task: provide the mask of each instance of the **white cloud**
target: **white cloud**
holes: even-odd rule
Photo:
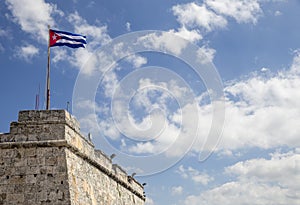
[[[241,157],[246,155],[248,150],[247,149],[243,150],[234,150],[222,149],[224,150],[219,150],[217,153],[217,155],[219,159],[227,159],[232,158],[239,159]]]
[[[67,60],[65,59],[69,57],[66,56],[68,56],[67,51],[65,48],[61,47],[59,48],[61,49],[52,49],[51,52],[51,61],[54,63],[56,63],[63,60]]]
[[[171,187],[171,194],[174,195],[181,195],[183,192],[183,187],[181,186],[173,186],[175,187]]]
[[[300,145],[298,139],[299,127],[297,123],[300,119],[298,114],[300,111],[297,105],[300,99],[300,95],[297,90],[300,85],[299,76],[293,76],[287,73],[281,73],[276,76],[266,79],[259,77],[252,77],[245,81],[238,82],[226,88],[227,95],[232,97],[227,99],[226,106],[227,120],[223,135],[221,146],[222,148],[233,149],[251,146],[263,148],[270,148],[285,145],[292,147],[298,146]],[[247,129],[251,126],[251,130]]]
[[[154,199],[152,199],[147,196],[146,199],[145,205],[154,205],[155,204],[153,200]]]
[[[77,112],[77,116],[79,120],[80,124],[81,132],[85,134],[90,133],[94,135],[95,137],[99,137],[99,132],[101,131],[105,136],[109,136],[112,139],[119,139],[120,135],[120,133],[116,127],[111,125],[113,125],[113,121],[110,117],[104,121],[105,120],[100,120],[99,115],[103,115],[108,112],[108,108],[104,106],[99,106],[96,102],[88,100],[80,100],[82,101],[77,101],[74,105],[75,110],[80,110],[80,112]]]
[[[118,77],[116,73],[115,74],[114,70],[111,70],[107,71],[103,77],[102,82],[105,85],[102,85],[106,88],[104,88],[105,96],[108,97],[113,97],[113,93],[114,93],[118,83]]]
[[[78,102],[76,106],[81,109],[85,109],[83,110],[87,113],[91,111],[91,110],[97,112],[103,112],[104,110],[104,108],[99,106],[96,102],[93,102],[89,100],[86,100]]]
[[[126,22],[125,27],[126,25],[126,29],[129,33],[131,30],[131,23],[130,22]]]
[[[261,72],[267,72],[271,70],[269,68],[263,67],[262,69],[261,67]]]
[[[239,23],[253,23],[255,24],[262,13],[262,11],[260,7],[259,0],[205,0],[205,4],[207,5],[219,14],[232,17]]]
[[[295,74],[300,74],[300,49],[294,51],[294,55],[293,62],[291,68],[291,72]]]
[[[139,91],[133,95],[122,89],[118,91],[113,100],[113,112],[114,120],[101,114],[101,128],[107,135],[112,128],[121,130],[124,136],[142,141],[135,144],[127,144],[127,149],[130,153],[141,154],[155,154],[165,152],[166,157],[172,157],[183,156],[185,152],[189,150],[192,143],[196,136],[198,126],[201,136],[206,136],[210,128],[211,116],[211,107],[197,107],[197,103],[191,104],[192,99],[186,89],[173,79],[163,82],[157,82],[147,79],[140,79],[138,87],[133,90]],[[124,99],[128,96],[132,96],[130,99],[136,109],[143,109],[145,114],[139,113],[138,120],[128,107],[128,102]],[[171,99],[181,101],[181,106],[177,109],[167,107]],[[112,131],[110,138],[115,139],[120,135],[115,135]],[[206,180],[195,176],[195,180],[204,182]],[[197,125],[197,115],[201,116]],[[129,85],[124,88],[131,90]],[[112,85],[111,88],[115,87],[117,85]],[[112,79],[110,76],[108,79]]]
[[[300,58],[298,52],[295,52],[294,60],[290,70],[277,73],[272,76],[264,77],[254,75],[241,80],[237,80],[226,86],[226,125],[224,129],[221,142],[218,148],[218,151],[226,150],[228,153],[241,148],[250,147],[271,148],[285,145],[291,147],[299,146],[298,134],[299,130],[298,122],[300,121],[298,103],[300,99],[300,94],[298,90],[300,83],[298,72],[300,67]],[[211,126],[212,108],[211,104],[206,104],[196,107],[200,113],[198,116],[198,124],[191,120],[183,123],[180,129],[177,125],[180,120],[180,112],[185,113],[186,116],[193,116],[197,114],[190,104],[181,107],[179,113],[166,113],[167,119],[163,118],[159,115],[153,116],[153,122],[160,124],[164,124],[164,131],[160,133],[163,137],[147,142],[141,142],[127,148],[133,153],[155,153],[166,150],[170,144],[176,141],[174,148],[165,154],[171,156],[185,154],[184,150],[182,150],[188,139],[195,137],[195,133],[188,132],[196,127],[199,127],[199,141],[192,150],[200,154],[204,139],[207,135]],[[118,104],[120,109],[124,111],[117,117],[120,117],[119,121],[122,126],[131,136],[142,139],[146,139],[153,136],[151,132],[145,133],[141,135],[129,125],[133,125],[142,129],[149,125],[149,114],[143,120],[136,120],[133,115],[129,112],[127,105]],[[166,35],[160,35],[154,34],[140,39],[141,42],[152,48],[170,51],[178,55],[185,47],[187,42],[183,40],[175,44],[173,39]],[[74,54],[75,63],[81,66],[86,59],[90,59],[90,65],[85,65],[86,73],[90,74],[101,67],[98,60],[104,59],[100,52],[94,59],[90,55],[89,50],[79,49]],[[109,39],[105,31],[97,28],[90,25],[76,13],[70,18],[76,23],[75,26],[88,28],[96,33],[90,36],[101,39],[101,34],[103,31],[104,38],[103,42]],[[104,80],[105,96],[110,97],[113,92],[118,82],[116,74],[112,71],[108,73]],[[117,139],[121,135],[116,129],[112,119],[103,119],[102,126],[107,134],[111,134],[113,139]],[[167,90],[171,90],[174,93],[179,92],[174,97],[179,98],[184,92],[177,88],[181,87],[169,82],[165,85],[159,84]],[[153,107],[146,95],[140,95],[139,102],[151,110]],[[147,60],[137,55],[137,60],[128,59],[138,67],[144,64]],[[212,59],[216,51],[205,46],[200,49]],[[161,101],[155,105],[162,108],[166,107],[166,99],[161,97]],[[120,45],[116,45],[116,54],[122,52],[126,54],[127,51]],[[186,4],[184,8],[177,5],[175,10],[199,6]],[[154,132],[158,133],[155,126]],[[167,86],[168,83],[173,86]]]
[[[183,26],[187,27],[188,28],[194,28],[198,27],[203,28],[207,31],[211,31],[216,29],[218,28],[222,28],[226,27],[227,23],[227,20],[223,17],[215,13],[207,8],[205,4],[199,5],[193,2],[190,3],[184,4],[179,4],[175,6],[172,7],[173,14],[177,17],[177,21]]]
[[[1,29],[0,30],[0,37],[9,37],[9,35],[8,31]]]
[[[157,154],[167,150],[167,148],[175,142],[179,135],[179,131],[178,128],[173,125],[168,123],[169,122],[164,123],[165,119],[161,119],[160,117],[154,118],[156,117],[152,117],[152,120],[156,122],[157,125],[154,127],[153,125],[150,130],[149,128],[149,133],[158,133],[157,137],[154,135],[149,134],[149,135],[146,134],[142,139],[144,140],[148,138],[155,138],[155,140],[151,142],[152,141],[143,142],[139,142],[135,145],[128,148],[129,152],[137,154]],[[163,129],[161,129],[161,123],[163,127]],[[175,154],[176,156],[176,153],[169,153],[171,154]],[[135,136],[137,137],[135,138],[139,137],[141,136]]]
[[[143,57],[139,55],[135,54],[136,55],[130,55],[125,58],[125,60],[132,64],[134,67],[135,68],[139,68],[143,65],[147,63],[147,58]]]
[[[271,155],[271,159],[268,160],[263,158],[249,160],[237,163],[236,164],[226,168],[225,170],[227,174],[237,175],[241,180],[247,179],[265,183],[276,183],[283,187],[295,188],[300,190],[300,184],[295,182],[300,180],[300,152],[292,151],[287,153],[276,152]]]
[[[184,204],[189,205],[198,205],[200,201],[202,205],[217,205],[221,204],[225,205],[229,205],[233,204],[238,205],[260,205],[262,204],[267,205],[271,205],[278,204],[276,205],[296,204],[300,204],[299,198],[295,198],[295,194],[289,190],[278,186],[274,186],[253,182],[245,181],[247,182],[240,181],[236,182],[230,182],[223,185],[214,189],[204,192],[198,196],[192,195],[188,196],[185,200]]]
[[[22,30],[31,34],[36,38],[42,42],[48,43],[48,30],[47,25],[54,26],[54,21],[52,15],[56,14],[63,15],[63,12],[57,9],[56,5],[47,3],[43,0],[6,0],[7,7],[11,11],[12,15],[14,21],[20,25]]]
[[[233,82],[225,87],[226,97],[225,103],[226,107],[226,118],[225,125],[221,139],[216,151],[222,152],[224,156],[227,154],[236,156],[235,151],[244,148],[257,147],[265,149],[282,146],[295,147],[300,146],[298,138],[299,129],[300,113],[299,107],[300,95],[298,90],[300,86],[300,76],[294,74],[298,71],[300,63],[298,53],[296,53],[290,70],[280,72],[266,77],[262,77],[257,74],[241,80]],[[171,92],[176,99],[186,99],[185,90],[181,90],[180,86],[175,83],[167,82],[158,84],[145,79],[140,80],[139,95],[131,99],[135,106],[143,107],[148,114],[154,108],[160,108],[164,115],[157,114],[152,116],[146,115],[141,119],[137,120],[133,114],[129,112],[127,105],[124,105],[122,96],[117,96],[120,98],[115,105],[120,111],[116,119],[119,124],[119,128],[128,136],[143,140],[156,139],[149,141],[138,142],[135,145],[127,144],[127,148],[129,152],[139,154],[145,153],[150,154],[158,153],[165,151],[166,157],[182,156],[188,150],[187,145],[194,138],[199,138],[191,149],[197,153],[201,153],[205,139],[208,135],[211,126],[212,118],[212,104],[206,104],[197,105],[187,104],[183,104],[180,109],[171,111],[166,108],[168,103],[169,95],[162,95],[157,100],[156,105],[151,101],[146,91],[141,92],[143,86],[157,85]],[[117,139],[121,135],[116,130],[114,122],[110,119],[101,119],[103,124],[102,128],[107,131],[106,134],[111,134],[113,139]],[[108,90],[112,92],[115,85],[111,84]],[[195,179],[202,183],[206,182],[200,177]],[[198,137],[194,132],[198,127]],[[198,124],[193,120],[189,119],[198,119]],[[111,75],[107,80],[114,79]],[[183,116],[190,120],[184,120]],[[168,148],[172,145],[172,149]]]
[[[184,168],[183,164],[182,166],[181,164],[176,172],[177,173],[183,178],[185,179],[189,179],[196,183],[202,184],[203,185],[207,185],[209,182],[214,181],[214,178],[206,173],[205,172],[201,172],[189,166],[188,168]]]
[[[103,112],[105,108],[101,107],[95,102],[93,102],[89,100],[81,100],[83,101],[79,101],[74,104],[74,108],[82,110],[81,111],[80,116],[77,116],[80,123],[80,127],[82,132],[86,134],[90,132],[90,133],[94,134],[99,132],[99,128],[98,121],[97,122],[98,117],[96,114],[96,112]]]
[[[142,141],[128,147],[129,152],[139,154],[144,153],[151,154],[165,152],[169,157],[176,156],[182,156],[189,148],[187,146],[192,144],[193,138],[195,136],[197,124],[193,123],[190,123],[190,120],[195,118],[197,114],[197,106],[189,104],[190,96],[187,94],[186,87],[182,87],[174,80],[163,82],[155,82],[148,79],[140,79],[138,88],[133,89],[139,91],[130,99],[136,109],[143,109],[145,114],[139,113],[139,119],[136,119],[133,113],[128,108],[128,102],[122,95],[129,96],[133,96],[126,91],[120,90],[114,99],[112,108],[116,110],[113,113],[115,124],[111,126],[117,126],[125,136]],[[176,100],[181,101],[183,107],[178,109],[169,108],[168,105],[172,100],[176,102]],[[183,117],[186,122],[180,122]],[[144,142],[145,140],[149,140],[154,139],[151,141]],[[129,89],[127,84],[126,89]]]
[[[101,131],[103,132],[104,136],[106,136],[113,140],[121,139],[120,138],[121,134],[119,130],[118,130],[114,124],[113,120],[109,118],[110,119],[105,120],[105,121],[101,119],[99,121],[99,125],[98,125]],[[98,118],[99,120],[99,116],[97,116]],[[123,144],[124,146],[124,143]]]
[[[217,51],[213,49],[208,47],[209,46],[203,46],[199,48],[197,52],[198,59],[197,60],[204,64],[208,63],[209,62],[213,62],[214,57],[216,52]]]
[[[174,33],[176,35],[180,36],[180,37],[192,42],[196,42],[200,41],[203,37],[202,36],[198,30],[189,30],[183,26],[184,27],[179,28],[178,31],[172,30],[168,31],[171,33]]]
[[[226,174],[237,175],[237,180],[235,181],[225,183],[215,188],[206,191],[197,196],[195,195],[188,196],[185,201],[185,204],[192,205],[197,205],[201,200],[201,204],[206,204],[210,205],[219,204],[234,204],[238,205],[243,204],[255,205],[262,204],[270,205],[275,204],[280,204],[284,205],[289,204],[300,204],[300,193],[299,195],[300,187],[298,182],[300,179],[300,156],[299,151],[295,150],[287,153],[283,153],[277,152],[272,154],[269,160],[261,158],[259,159],[254,159],[237,163],[236,164],[226,168]]]
[[[95,1],[91,1],[87,4],[87,8],[92,8],[96,6],[96,5]],[[77,0],[73,0],[75,4],[76,2],[77,4]]]
[[[143,36],[138,39],[138,43],[140,43],[146,47],[146,48],[153,49],[157,51],[174,53],[175,55],[179,55],[183,49],[187,46],[187,42],[183,39],[173,36],[174,32],[172,29],[171,31],[162,33],[161,35],[154,33],[144,36]]]
[[[133,53],[131,46],[126,45],[126,43],[125,42],[121,42],[115,45],[114,44],[112,53],[117,60],[121,58],[122,57],[126,57],[123,59],[134,66],[134,68],[139,68],[143,65],[147,63],[147,58],[141,56],[141,55]]]
[[[282,14],[282,12],[277,10],[278,11],[275,11],[274,15],[277,16],[281,16]]]
[[[226,118],[220,144],[218,146],[217,150],[220,151],[224,150],[233,151],[243,148],[257,147],[265,149],[274,148],[281,146],[287,146],[291,148],[300,146],[299,135],[300,130],[299,123],[300,119],[299,115],[300,111],[299,105],[300,97],[299,89],[300,85],[300,77],[298,73],[300,66],[299,54],[296,51],[291,69],[286,71],[281,71],[276,74],[271,74],[266,77],[262,77],[257,74],[234,82],[225,87],[226,96],[225,107]],[[206,118],[212,115],[208,114],[199,116],[202,127],[208,127],[210,123]],[[195,144],[194,151],[201,152],[202,144]],[[206,135],[199,134],[200,142],[201,138]],[[206,105],[199,108],[209,107],[211,105]]]
[[[180,23],[180,27],[177,32],[171,31],[188,40],[194,42],[201,40],[203,34],[219,29],[226,28],[228,23],[227,18],[230,17],[234,18],[238,23],[251,23],[255,24],[259,18],[264,13],[261,9],[259,0],[206,0],[202,3],[191,2],[184,4],[178,4],[172,7],[173,15],[177,17],[177,21]]]
[[[26,46],[18,47],[17,46],[16,51],[15,56],[19,58],[23,59],[27,61],[31,60],[33,57],[39,53],[39,49],[36,47],[32,45],[24,45]]]
[[[87,36],[87,47],[89,47],[93,49],[97,49],[101,45],[105,44],[111,41],[110,37],[107,33],[107,26],[102,26],[92,25],[88,23],[85,19],[80,16],[78,12],[74,12],[67,17],[68,21],[74,25],[75,31],[77,33],[79,33]]]

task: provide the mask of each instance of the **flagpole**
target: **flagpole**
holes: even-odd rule
[[[46,99],[47,97],[46,102],[46,110],[49,110],[50,108],[50,25],[48,25],[48,33],[49,37],[48,42],[48,56],[47,71],[47,88]]]

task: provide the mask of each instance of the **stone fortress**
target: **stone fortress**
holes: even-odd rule
[[[112,160],[99,150],[95,150],[92,142],[84,137],[80,132],[79,123],[71,114],[64,110],[45,110],[35,111],[19,111],[18,122],[12,122],[10,126],[10,133],[0,134],[0,205],[15,205],[19,204],[30,205],[48,204],[59,205],[143,205],[145,201],[144,189],[142,185],[129,175],[118,165],[112,164]]]

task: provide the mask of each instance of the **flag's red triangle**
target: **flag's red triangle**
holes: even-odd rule
[[[57,41],[62,38],[60,37],[62,36],[60,36],[56,33],[51,30],[49,32],[49,45],[50,47],[53,46],[56,42]]]

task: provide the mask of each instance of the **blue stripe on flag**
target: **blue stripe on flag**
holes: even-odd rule
[[[52,46],[67,46],[73,48],[77,48],[81,47],[85,48],[85,45],[83,44],[77,44],[63,43],[57,43]]]
[[[79,34],[70,33],[72,32],[60,31],[51,29],[51,31],[52,31],[59,34],[59,33],[72,36],[81,36],[85,38],[87,37]]]

